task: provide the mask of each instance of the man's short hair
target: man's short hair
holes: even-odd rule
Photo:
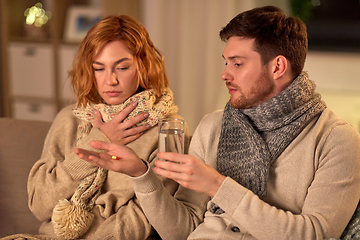
[[[295,77],[302,72],[305,62],[308,47],[308,43],[306,25],[299,18],[289,17],[279,8],[272,6],[265,6],[246,11],[239,14],[230,21],[220,32],[220,36],[221,40],[226,42],[231,37],[241,37],[250,39],[254,39],[254,50],[260,54],[262,62],[264,65],[277,56],[282,55],[290,62],[293,77]]]

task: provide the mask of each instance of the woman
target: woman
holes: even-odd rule
[[[64,108],[56,117],[46,139],[41,159],[36,162],[30,173],[28,183],[29,205],[32,212],[42,223],[39,233],[47,236],[71,239],[147,239],[155,233],[140,207],[132,186],[127,175],[99,168],[79,158],[73,149],[80,148],[91,150],[90,141],[95,140],[125,145],[130,148],[144,161],[152,163],[156,156],[158,133],[156,125],[158,120],[165,117],[181,118],[177,113],[177,108],[172,101],[172,93],[169,89],[162,56],[152,43],[146,30],[138,21],[124,15],[107,17],[95,25],[87,34],[81,43],[71,71],[72,84],[77,96],[77,105]],[[171,194],[176,190],[177,184],[169,180],[165,180]]]

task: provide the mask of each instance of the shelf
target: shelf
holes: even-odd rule
[[[13,39],[25,41],[51,41],[63,39],[64,27],[65,22],[67,15],[67,11],[71,5],[80,5],[85,6],[89,4],[90,0],[60,0],[62,1],[54,0],[4,0],[5,2],[6,11],[5,11],[8,28],[8,33],[9,39]],[[40,38],[31,38],[26,35],[26,28],[24,12],[27,8],[34,6],[34,5],[39,2],[43,5],[43,9],[52,13],[52,17],[50,19],[47,24],[43,25],[43,27],[46,37]]]
[[[68,17],[69,9],[75,6],[101,6],[101,10],[105,15],[116,14],[127,14],[137,17],[139,12],[139,0],[25,0],[0,0],[0,32],[1,36],[0,43],[0,113],[1,117],[7,117],[37,119],[43,118],[50,121],[63,107],[76,102],[70,87],[70,81],[68,73],[72,66],[73,59],[77,51],[80,41],[72,42],[64,39],[65,27]],[[42,4],[42,8],[52,13],[51,19],[44,25],[45,37],[29,37],[25,30],[25,20],[24,11],[39,2]]]

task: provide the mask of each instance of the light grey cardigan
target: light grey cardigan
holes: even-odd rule
[[[271,166],[268,182],[268,194],[263,200],[230,178],[226,179],[212,200],[226,212],[220,215],[215,215],[206,210],[205,205],[210,198],[182,187],[180,187],[175,196],[178,201],[170,196],[151,169],[143,176],[132,179],[136,194],[147,217],[163,239],[169,240],[174,239],[287,239],[323,239],[331,236],[339,237],[349,221],[360,199],[360,136],[354,128],[327,108],[319,118],[314,119],[292,142]],[[189,153],[216,168],[217,147],[221,129],[222,111],[217,111],[204,117],[194,133],[190,146]],[[206,211],[204,221],[192,232],[202,219],[201,213]]]

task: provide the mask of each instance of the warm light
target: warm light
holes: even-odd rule
[[[316,7],[316,6],[320,6],[321,4],[320,0],[311,0],[312,5]]]
[[[48,22],[52,15],[51,12],[47,11],[44,10],[41,3],[36,3],[35,5],[30,8],[27,8],[24,13],[24,15],[26,18],[26,24],[30,25],[34,24],[35,27],[40,27]]]

